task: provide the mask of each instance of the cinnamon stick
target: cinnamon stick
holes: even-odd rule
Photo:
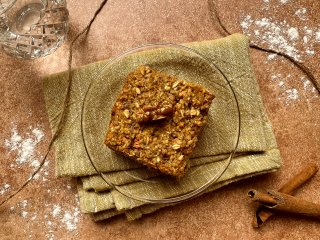
[[[270,209],[297,214],[314,217],[320,219],[320,204],[317,204],[295,197],[287,194],[274,191],[260,192],[256,190],[250,190],[248,194],[252,201],[257,202]]]
[[[281,187],[278,191],[282,193],[291,194],[297,189],[311,178],[317,173],[318,169],[317,165],[313,163],[311,163],[305,168],[296,175],[291,178],[286,184]],[[255,217],[253,223],[253,227],[259,228],[257,227],[259,227],[273,215],[275,214],[267,208],[262,205],[260,205],[256,211]]]
[[[291,178],[286,184],[281,187],[278,191],[282,193],[290,194],[297,189],[306,182],[317,173],[318,169],[317,165],[313,163],[311,163],[299,173]]]

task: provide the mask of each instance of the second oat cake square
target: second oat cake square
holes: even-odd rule
[[[142,66],[128,75],[122,90],[117,99],[112,110],[112,114],[111,119],[105,140],[107,146],[115,151],[151,168],[157,169],[163,173],[174,176],[179,178],[183,176],[187,168],[187,163],[197,142],[201,128],[205,125],[210,105],[214,97],[213,94],[201,86],[196,84],[186,82],[168,74],[154,70],[147,66]]]

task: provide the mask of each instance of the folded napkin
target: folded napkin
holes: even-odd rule
[[[123,72],[130,63],[138,66],[145,62],[161,69],[161,64],[169,61],[181,68],[182,79],[189,79],[194,72],[186,67],[178,53],[167,50],[161,50],[161,54],[157,51],[144,52],[131,56],[123,61],[120,66],[115,66],[111,72],[101,72],[107,61],[97,62],[73,71],[73,82],[71,90],[71,99],[67,113],[67,118],[59,138],[55,141],[56,165],[56,176],[68,176],[81,177],[78,184],[81,211],[88,213],[92,213],[95,220],[100,220],[124,213],[130,220],[138,218],[144,214],[152,212],[167,205],[156,204],[149,204],[126,197],[110,187],[97,175],[90,162],[85,151],[81,131],[81,123],[80,114],[85,92],[92,81],[96,81],[90,92],[94,98],[89,98],[87,106],[90,111],[86,111],[85,120],[89,122],[85,126],[86,137],[96,159],[102,160],[95,162],[99,169],[110,180],[124,189],[140,196],[146,195],[158,198],[168,198],[189,192],[195,189],[223,165],[233,146],[237,115],[235,108],[230,108],[229,104],[232,104],[230,92],[224,87],[218,87],[211,78],[205,79],[195,76],[199,83],[210,89],[215,89],[216,98],[211,106],[208,123],[201,135],[198,143],[190,162],[189,174],[178,182],[168,179],[162,179],[156,171],[150,171],[138,164],[114,153],[106,147],[101,147],[97,142],[102,143],[106,128],[109,121],[110,111],[116,97],[122,86],[123,78]],[[270,122],[265,114],[257,83],[254,77],[248,54],[248,39],[240,34],[235,34],[225,38],[211,41],[190,43],[186,45],[207,57],[219,67],[232,83],[238,98],[241,116],[241,134],[236,156],[230,166],[217,183],[210,187],[207,191],[211,191],[229,183],[258,174],[274,171],[281,166],[281,158],[275,140]],[[61,114],[67,83],[67,72],[48,76],[44,82],[44,94],[50,123],[53,133],[57,127],[57,120]],[[140,178],[152,180],[141,182]]]

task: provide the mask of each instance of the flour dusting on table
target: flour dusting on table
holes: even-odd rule
[[[16,126],[14,125],[11,131],[12,134],[10,139],[6,139],[5,142],[5,147],[10,151],[8,152],[13,152],[17,154],[15,161],[18,166],[20,166],[26,163],[30,163],[29,164],[34,167],[36,164],[37,166],[37,161],[35,158],[36,148],[38,143],[39,143],[44,139],[44,135],[43,131],[38,128],[37,127],[32,129],[30,125],[30,127],[31,131],[23,135],[25,136],[21,136],[18,131]],[[13,164],[12,167],[14,166]]]
[[[309,79],[306,78],[308,77],[302,76],[297,79],[295,79],[295,77],[290,74],[284,75],[286,74],[273,74],[271,77],[271,81],[277,86],[280,91],[280,95],[278,97],[279,100],[284,100],[282,101],[286,104],[284,105],[289,105],[298,101],[301,94],[308,95],[306,99],[311,100],[315,98],[319,98],[319,96],[316,89]],[[296,88],[288,84],[288,82],[292,82],[292,80],[293,80],[299,84],[303,85],[303,93],[299,92]]]
[[[276,20],[271,16],[254,19],[251,15],[247,15],[242,18],[240,25],[244,33],[249,36],[252,42],[260,45],[264,45],[271,49],[283,52],[292,57],[299,62],[304,58],[315,55],[314,47],[320,40],[320,28],[313,28],[306,26],[300,27],[289,24],[286,20],[280,21]],[[307,8],[302,8],[292,12],[292,15],[300,20],[302,17],[305,21],[307,18]]]
[[[289,0],[280,0],[278,1],[282,4],[285,4],[291,1]]]
[[[308,9],[302,6],[298,8],[294,8],[288,13],[293,19],[296,24],[288,23],[288,20],[277,20],[273,17],[274,11],[281,11],[282,6],[292,1],[284,0],[279,0],[278,3],[272,2],[268,0],[263,0],[263,7],[266,15],[258,18],[255,18],[249,14],[242,17],[240,25],[244,33],[249,36],[252,43],[277,51],[282,52],[290,56],[300,62],[305,62],[308,58],[316,56],[315,46],[320,43],[320,27],[311,27],[307,25],[308,15]],[[286,106],[299,101],[299,98],[303,95],[308,101],[319,97],[317,93],[316,89],[310,81],[304,75],[299,77],[295,76],[279,74],[273,74],[271,77],[271,82],[278,88],[279,92],[277,98],[283,102]],[[267,54],[266,57],[267,61],[285,61],[284,58],[279,57],[277,54]],[[303,90],[300,93],[297,87],[299,84]],[[271,2],[272,3],[277,5],[272,6],[275,9],[271,9]],[[298,84],[293,87],[292,82],[297,83]]]
[[[2,187],[0,184],[0,195],[3,195],[9,191],[10,191],[10,189],[11,185],[7,183],[5,183]]]
[[[43,224],[43,230],[46,236],[46,239],[51,240],[55,240],[55,231],[60,230],[67,231],[71,233],[77,230],[78,224],[80,220],[80,211],[78,205],[78,197],[76,194],[76,206],[69,206],[63,203],[44,203],[43,207],[48,210],[45,213],[41,214],[36,210],[31,207],[35,204],[35,199],[24,200],[20,201],[17,205],[10,208],[10,211],[17,213],[29,223],[27,224],[32,224],[34,220],[39,224]],[[30,238],[32,238],[33,234],[30,234]]]
[[[299,19],[304,21],[308,19],[308,18],[306,14],[307,13],[307,9],[305,8],[301,8],[297,10],[296,9],[295,15],[299,17]]]
[[[20,198],[16,205],[9,207],[10,211],[25,220],[26,224],[24,228],[27,234],[29,227],[35,224],[39,224],[43,225],[43,230],[47,240],[54,240],[56,231],[66,231],[74,235],[81,217],[79,206],[78,196],[76,193],[74,203],[66,201],[56,202],[54,196],[57,196],[64,188],[64,191],[73,191],[69,182],[64,186],[59,186],[52,188],[47,185],[50,178],[50,167],[51,161],[48,158],[40,170],[34,177],[33,181],[36,182],[37,186],[46,191],[49,197],[43,202],[37,202],[36,198],[23,199]],[[28,172],[30,175],[40,166],[40,162],[43,158],[40,153],[38,148],[45,138],[45,135],[41,127],[37,126],[36,127],[30,126],[24,129],[18,128],[16,124],[12,123],[12,127],[8,138],[3,140],[3,144],[9,156],[9,162],[8,166],[14,171],[17,169]],[[13,184],[9,182],[0,183],[0,195],[7,195],[16,190],[17,186],[12,186]],[[32,230],[29,235],[30,240],[34,238]],[[34,207],[36,206],[40,207],[42,211]]]

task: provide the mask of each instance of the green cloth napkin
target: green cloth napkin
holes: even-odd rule
[[[139,181],[139,179],[147,179],[161,175],[156,171],[149,169],[147,172],[144,167],[123,171],[118,171],[106,173],[103,174],[109,181],[117,185],[122,185],[133,182]],[[93,190],[98,192],[107,190],[112,188],[112,186],[108,185],[101,177],[100,175],[91,175],[93,176],[81,177],[83,185],[84,190]],[[206,163],[205,161],[211,162],[226,159],[228,158],[230,154],[222,154],[220,155],[207,157],[205,158],[198,158],[190,160],[190,166],[196,166],[201,165]],[[235,154],[238,155],[240,154]]]
[[[81,133],[80,113],[84,95],[90,83],[94,80],[85,107],[85,136],[89,147],[94,153],[95,162],[106,177],[127,190],[134,193],[162,198],[174,196],[192,191],[208,178],[223,164],[225,158],[232,149],[236,123],[236,112],[228,105],[232,104],[230,92],[224,87],[219,87],[212,79],[193,75],[196,71],[185,64],[179,53],[172,50],[163,50],[140,53],[126,58],[113,68],[111,72],[101,72],[108,61],[97,62],[73,71],[73,83],[71,91],[71,100],[67,114],[67,119],[60,136],[55,143],[56,163],[56,176],[82,176],[79,186],[80,205],[83,212],[92,213],[95,220],[100,220],[125,212],[129,219],[134,219],[160,208],[164,205],[151,205],[125,197],[105,184],[97,175],[90,163],[84,149]],[[121,88],[124,77],[133,67],[147,63],[157,69],[166,70],[164,63],[169,62],[179,70],[179,77],[185,79],[194,79],[209,89],[213,89],[216,96],[211,108],[208,123],[203,132],[190,162],[191,167],[188,172],[196,172],[187,176],[177,183],[169,180],[163,180],[155,171],[149,171],[132,161],[115,154],[106,147],[101,147],[114,100]],[[219,66],[232,83],[238,98],[241,115],[241,135],[236,157],[224,175],[208,190],[213,190],[231,182],[259,174],[274,171],[281,166],[281,158],[276,144],[271,125],[265,114],[258,88],[251,66],[248,53],[248,39],[240,34],[235,34],[225,38],[211,41],[198,42],[186,44],[200,53]],[[64,94],[66,90],[67,80],[67,73],[61,73],[47,77],[44,82],[44,92],[48,114],[52,130],[56,130],[58,117],[61,113]],[[157,185],[149,182],[141,182],[138,178],[157,180]],[[104,191],[98,193],[87,190]]]

